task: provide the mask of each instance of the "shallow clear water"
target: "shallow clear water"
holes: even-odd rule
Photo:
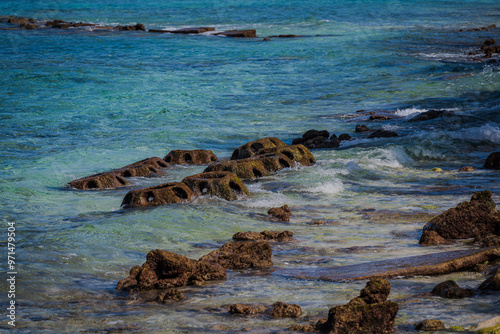
[[[445,247],[423,248],[417,244],[423,225],[435,215],[469,198],[475,190],[491,189],[496,203],[500,203],[498,172],[480,169],[489,153],[500,148],[500,71],[498,65],[475,61],[466,53],[478,49],[486,38],[500,39],[499,31],[457,31],[500,23],[497,1],[384,1],[284,2],[126,1],[90,3],[86,1],[1,1],[0,15],[19,15],[42,20],[57,19],[113,25],[142,23],[148,28],[214,27],[218,30],[257,28],[258,39],[232,39],[223,37],[87,30],[0,30],[0,67],[2,71],[0,90],[0,217],[6,234],[8,222],[16,222],[18,331],[28,333],[123,332],[235,332],[244,329],[254,333],[284,331],[297,320],[230,317],[224,305],[240,302],[273,304],[277,300],[301,305],[306,317],[326,317],[329,308],[355,298],[366,282],[333,282],[299,279],[281,274],[280,268],[311,269],[369,262],[469,247],[463,243]],[[275,136],[288,143],[310,128],[354,136],[338,149],[313,151],[317,165],[286,170],[247,184],[252,197],[233,202],[203,198],[192,204],[164,206],[146,210],[119,210],[127,190],[181,179],[202,171],[204,167],[181,166],[173,168],[160,178],[136,178],[131,188],[87,192],[70,190],[65,184],[74,179],[119,167],[151,156],[163,157],[172,149],[211,149],[221,158],[228,158],[236,147],[262,137]],[[150,249],[164,249],[196,259],[229,241],[236,231],[293,230],[295,242],[273,245],[274,270],[262,271],[229,271],[227,281],[185,289],[187,300],[167,306],[130,298],[114,290],[118,280],[125,277],[131,266],[142,264]],[[499,294],[483,295],[460,301],[421,296],[443,280],[454,279],[462,286],[475,288],[485,279],[481,273],[460,273],[439,277],[393,278],[391,298],[402,303],[396,321],[398,332],[404,332],[409,324],[428,318],[442,319],[447,326],[459,325],[467,328],[498,314]],[[371,139],[353,133],[356,124],[395,130],[400,137]],[[293,213],[291,223],[275,223],[266,218],[268,208],[288,204]],[[455,116],[423,122],[407,122],[413,115],[433,109],[449,109]],[[370,122],[359,110],[380,110],[391,111],[402,118],[383,122]],[[294,33],[303,37],[262,41],[264,36]],[[466,164],[477,168],[474,173],[457,173]],[[0,290],[7,291],[6,281],[1,279]],[[443,168],[443,173],[430,172],[433,167]],[[10,328],[2,317],[1,328]],[[2,291],[2,307],[8,303]],[[323,219],[324,225],[308,224]],[[0,22],[0,29],[13,26]]]

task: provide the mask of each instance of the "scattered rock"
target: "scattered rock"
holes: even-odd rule
[[[466,166],[462,167],[460,170],[459,168],[459,172],[471,172],[475,171],[475,168],[472,166]]]
[[[443,322],[439,320],[433,319],[427,319],[420,322],[415,325],[415,329],[423,331],[438,331],[445,330],[445,327]]]
[[[431,292],[432,296],[433,295],[439,296],[443,298],[456,299],[460,299],[474,296],[475,294],[473,289],[466,289],[460,288],[456,282],[452,280],[448,280],[437,285]]]
[[[368,132],[371,130],[365,125],[356,125],[355,132],[357,133]]]
[[[443,238],[435,231],[424,230],[420,239],[419,243],[422,247],[423,246],[448,245],[453,243],[452,242]]]
[[[446,239],[455,239],[478,238],[493,234],[498,231],[498,227],[500,223],[500,214],[496,209],[496,203],[491,199],[492,193],[488,190],[474,193],[469,202],[462,202],[457,207],[449,209],[440,215],[431,220],[424,226],[423,230],[435,231],[441,236]]]
[[[483,43],[481,47],[481,50],[484,51],[488,47],[492,45],[495,45],[496,43],[497,42],[493,39],[490,38],[486,39]]]
[[[171,164],[183,164],[198,165],[209,164],[215,162],[219,160],[217,156],[210,150],[204,150],[198,149],[196,150],[172,150],[165,156],[164,161]]]
[[[156,186],[135,190],[129,191],[124,198],[121,205],[122,208],[126,208],[149,207],[177,203],[184,203],[191,202],[196,197],[193,191],[185,183],[179,182],[173,182]]]
[[[453,113],[449,111],[445,110],[429,110],[429,111],[421,113],[418,115],[410,119],[409,121],[414,122],[421,121],[425,121],[433,119],[440,117],[446,117],[453,116]]]
[[[209,31],[213,31],[216,29],[212,27],[195,27],[193,28],[184,28],[171,31],[169,31],[170,33],[179,34],[199,34],[204,33]]]
[[[289,231],[274,231],[252,232],[239,232],[233,235],[233,239],[238,241],[261,240],[265,240],[283,242],[293,241],[293,232]]]
[[[222,280],[226,279],[226,271],[223,267],[204,261],[198,261],[173,253],[163,250],[153,250],[148,253],[146,262],[139,268],[136,266],[131,269],[130,276],[118,282],[116,290],[137,290],[160,289],[165,289],[190,285],[199,285],[206,281],[213,280]],[[134,279],[136,283],[134,287]]]
[[[479,290],[500,291],[500,267],[497,267],[492,276],[490,277],[482,283],[481,284],[478,288]]]
[[[332,148],[340,147],[340,142],[334,134],[332,136],[329,140],[330,133],[326,130],[321,130],[321,131],[312,129],[314,130],[309,130],[304,133],[301,138],[297,138],[292,141],[292,145],[302,144],[309,149]]]
[[[278,207],[272,208],[268,210],[268,215],[270,215],[276,218],[277,218],[281,221],[290,221],[291,213],[291,211],[287,205],[283,205],[282,207]]]
[[[121,187],[129,184],[119,173],[111,172],[104,172],[106,173],[101,173],[74,180],[68,183],[70,187],[81,190],[111,189]]]
[[[351,140],[351,136],[349,134],[345,133],[341,134],[340,134],[338,138],[341,141],[346,141]]]
[[[229,314],[233,314],[248,315],[263,314],[267,312],[267,307],[263,305],[259,305],[239,304],[234,304],[230,306]]]
[[[443,169],[442,169],[438,167],[435,167],[430,170],[433,172],[443,172]]]
[[[295,304],[288,304],[278,301],[272,305],[272,310],[271,308],[270,316],[274,318],[299,318],[302,313],[301,307],[299,305]]]
[[[381,121],[394,119],[395,117],[383,115],[371,115],[369,118],[369,120],[373,121],[377,120],[381,120]]]
[[[497,25],[493,24],[488,26],[478,28],[464,29],[460,29],[459,32],[466,31],[489,31],[496,28],[496,26]]]
[[[286,156],[291,160],[296,162],[304,166],[310,166],[316,163],[315,159],[310,150],[303,145],[299,144],[297,145],[293,145],[281,147],[266,148],[260,149],[257,153],[258,155],[267,154],[282,154]]]
[[[185,177],[182,182],[188,186],[193,191],[195,195],[202,195],[217,196],[229,201],[236,200],[239,198],[249,196],[249,192],[243,182],[234,174],[230,172],[220,171],[213,172],[207,172]]]
[[[283,142],[275,137],[268,137],[259,139],[245,144],[237,148],[233,153],[230,160],[234,160],[248,158],[256,155],[259,150],[268,148],[283,147],[288,146]]]
[[[316,130],[312,129],[305,132],[302,136],[303,139],[306,140],[312,139],[318,137],[323,137],[327,138],[331,136],[327,130]]]
[[[142,24],[135,24],[137,25],[120,26],[116,26],[115,29],[119,30],[130,31],[146,31],[145,26]]]
[[[238,38],[255,38],[257,37],[255,29],[247,29],[245,30],[234,30],[226,31],[214,34],[215,35],[221,35],[229,37]]]
[[[483,167],[483,168],[490,169],[496,169],[496,170],[500,169],[500,152],[492,152],[487,158]]]
[[[399,135],[395,132],[390,130],[386,130],[380,129],[378,130],[376,130],[369,135],[368,138],[372,138],[385,137],[383,138],[392,137],[396,137]]]
[[[219,265],[227,269],[249,269],[247,268],[258,269],[267,268],[273,265],[271,258],[272,252],[270,244],[266,241],[238,241],[224,244],[221,248],[210,253],[200,258],[200,261],[206,262],[215,265]]]
[[[22,17],[11,17],[8,19],[8,23],[20,25],[32,23],[34,23],[34,19],[29,19]]]
[[[289,34],[284,34],[280,35],[276,35],[270,36],[267,38],[294,38],[301,37],[301,35]]]

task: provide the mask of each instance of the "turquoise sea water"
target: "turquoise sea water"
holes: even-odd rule
[[[210,25],[218,31],[256,28],[259,39],[235,39],[218,36],[161,34],[80,29],[0,30],[0,210],[2,251],[6,254],[8,222],[16,223],[16,331],[22,333],[128,332],[139,333],[282,332],[298,321],[260,317],[244,318],[227,315],[227,305],[238,302],[271,304],[278,300],[301,305],[306,317],[326,317],[329,308],[355,298],[366,282],[330,282],[300,279],[280,274],[281,268],[326,268],[374,261],[469,247],[465,244],[425,249],[417,244],[423,227],[430,218],[467,199],[476,191],[490,189],[500,205],[499,171],[480,169],[489,153],[500,150],[500,63],[477,61],[467,53],[478,49],[486,38],[500,39],[500,29],[473,31],[466,30],[500,23],[500,7],[496,1],[247,1],[14,1],[1,1],[0,14],[110,25],[144,24],[147,29],[170,29]],[[66,184],[74,179],[112,169],[152,156],[164,157],[172,149],[211,149],[221,158],[228,158],[236,147],[262,137],[275,136],[289,144],[309,128],[353,135],[337,149],[312,151],[318,163],[314,166],[289,169],[247,184],[251,197],[233,202],[204,198],[192,204],[165,206],[147,210],[120,210],[121,201],[129,189],[175,181],[204,170],[204,166],[176,166],[158,178],[136,178],[130,188],[87,192],[71,190]],[[228,280],[185,289],[187,300],[171,305],[131,299],[113,289],[133,265],[141,265],[150,249],[164,249],[196,259],[223,245],[238,231],[293,230],[295,242],[273,245],[273,271],[228,271]],[[445,276],[393,279],[391,298],[401,303],[395,330],[402,333],[413,323],[430,317],[467,328],[499,314],[498,293],[458,301],[420,296],[445,279],[455,279],[460,285],[475,288],[485,279],[481,273],[459,273]],[[395,130],[400,137],[371,139],[353,133],[356,124]],[[288,204],[294,214],[289,224],[274,223],[265,217],[268,208]],[[453,111],[452,117],[413,123],[407,119],[434,108]],[[401,118],[382,122],[370,122],[356,110],[389,110]],[[0,285],[2,309],[6,309],[8,285],[3,277]],[[465,165],[475,166],[475,173],[457,173]],[[302,35],[296,38],[262,38],[281,34]],[[3,312],[0,324],[2,330],[11,329]],[[327,224],[315,226],[307,223],[323,219]],[[8,271],[6,258],[2,263],[2,275]],[[443,173],[430,172],[433,167],[443,168]],[[0,22],[0,29],[14,26]]]

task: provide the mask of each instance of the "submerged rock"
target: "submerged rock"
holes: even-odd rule
[[[420,322],[415,325],[415,329],[423,331],[438,331],[445,330],[445,327],[443,322],[439,320],[435,319],[427,319]]]
[[[201,261],[222,266],[223,268],[230,269],[259,269],[271,267],[273,264],[271,259],[272,253],[270,244],[266,241],[239,241],[224,244],[221,248],[210,253],[199,259]]]
[[[268,310],[266,306],[265,305],[261,305],[239,304],[234,304],[230,306],[229,314],[250,315],[261,314],[265,314]]]
[[[460,299],[474,296],[475,294],[474,289],[466,289],[460,288],[456,282],[452,280],[448,280],[437,285],[431,292],[431,294],[445,298],[454,299]]]
[[[445,239],[455,239],[478,238],[493,234],[498,233],[498,227],[500,224],[500,214],[496,208],[496,203],[491,199],[492,193],[488,190],[474,193],[469,202],[462,202],[456,207],[448,210],[433,219],[426,224],[423,229],[436,232]]]
[[[289,231],[264,231],[262,232],[239,232],[233,235],[233,239],[238,241],[259,240],[270,240],[282,242],[288,241],[292,241],[293,237],[293,232]]]
[[[230,160],[234,160],[248,158],[256,155],[259,150],[269,148],[282,147],[287,145],[279,139],[275,137],[268,137],[264,138],[249,142],[237,148],[233,153]]]
[[[272,305],[270,316],[274,318],[299,318],[302,313],[302,311],[300,305],[294,304],[288,304],[278,301]]]
[[[230,172],[220,171],[213,172],[207,172],[185,177],[182,182],[188,186],[193,191],[195,195],[206,195],[219,197],[229,201],[236,200],[239,198],[249,196],[249,192],[243,182],[234,174]]]
[[[484,164],[483,168],[490,169],[500,169],[500,152],[492,152],[487,158]]]
[[[182,203],[191,202],[196,196],[192,190],[185,183],[177,182],[173,182],[156,186],[135,190],[129,191],[124,198],[121,205],[122,208],[126,208],[149,207],[177,203]]]
[[[380,129],[378,130],[376,130],[369,135],[368,138],[376,138],[381,137],[385,138],[392,137],[396,137],[399,135],[395,132],[390,130],[386,130]]]
[[[355,130],[356,133],[368,132],[371,130],[365,125],[356,125]]]
[[[184,28],[171,31],[169,31],[170,33],[179,34],[199,34],[204,33],[209,31],[213,31],[216,29],[213,27],[195,27],[191,28]]]
[[[301,144],[310,149],[331,148],[335,148],[340,146],[340,140],[334,135],[329,139],[330,133],[326,130],[316,130],[312,129],[307,131],[303,134],[301,138],[297,138],[292,141],[292,144],[295,145]]]
[[[475,171],[475,168],[472,166],[465,166],[461,168],[460,167],[459,172],[470,172]]]
[[[480,323],[476,326],[474,330],[478,332],[480,334],[498,334],[500,331],[500,315],[495,317],[487,320]]]
[[[204,150],[199,149],[195,150],[172,150],[165,156],[163,160],[168,163],[173,164],[183,164],[198,165],[209,164],[215,162],[219,160],[217,156],[210,150]]]
[[[493,274],[478,287],[479,290],[500,291],[500,267],[497,267]]]
[[[284,206],[272,208],[268,210],[268,215],[270,215],[274,217],[279,219],[281,221],[290,221],[291,213],[291,211],[287,205],[282,205]]]
[[[418,243],[422,246],[447,245],[452,244],[452,242],[440,236],[436,231],[432,231],[424,230],[421,237]]]
[[[183,293],[176,289],[169,289],[168,291],[164,292],[161,293],[157,296],[156,301],[166,304],[179,301],[184,299],[185,297]]]

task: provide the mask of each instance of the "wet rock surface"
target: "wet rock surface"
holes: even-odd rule
[[[221,248],[210,253],[200,258],[200,260],[208,263],[221,266],[227,269],[257,269],[268,268],[272,266],[272,252],[270,244],[266,241],[237,241],[224,244]]]
[[[481,284],[478,288],[479,290],[488,291],[500,291],[500,267],[497,267],[493,272],[489,278],[482,283]]]
[[[272,208],[268,210],[268,215],[269,215],[282,221],[286,222],[290,221],[291,213],[291,211],[287,205],[282,205],[284,206]]]
[[[268,137],[264,138],[249,142],[235,149],[231,156],[231,160],[243,159],[252,157],[252,156],[256,155],[259,150],[263,149],[279,147],[288,146],[279,139],[275,137]]]
[[[230,306],[229,314],[248,315],[263,314],[268,311],[268,308],[264,305],[239,304],[234,304]]]
[[[240,38],[255,38],[257,37],[256,30],[254,29],[247,29],[243,30],[234,30],[226,31],[214,34],[215,35],[222,35],[227,37]]]
[[[303,166],[310,166],[316,163],[316,161],[313,155],[308,148],[303,145],[299,144],[297,145],[283,146],[271,148],[264,148],[257,151],[257,155],[268,154],[272,154],[274,155],[279,154],[283,154],[291,160],[300,164]]]
[[[496,169],[496,170],[500,169],[500,152],[492,152],[487,158],[483,166],[483,168],[490,169]]]
[[[248,196],[249,192],[243,182],[233,173],[222,171],[216,171],[214,172],[207,172],[185,177],[182,182],[188,186],[192,190],[195,195],[200,196],[202,195],[215,196],[222,198],[229,201],[236,200],[239,198]]]
[[[233,239],[238,241],[261,240],[272,241],[285,242],[293,240],[293,232],[289,231],[274,231],[252,232],[239,232],[233,235]]]
[[[466,289],[459,287],[457,283],[452,280],[448,280],[437,285],[431,292],[432,295],[439,296],[443,298],[456,299],[460,299],[470,297],[474,297],[475,293],[473,289]]]
[[[197,149],[195,150],[172,150],[165,156],[163,160],[168,163],[173,164],[178,164],[201,165],[208,164],[216,162],[220,159],[210,150],[205,150]]]
[[[177,203],[184,203],[191,202],[196,196],[192,190],[185,183],[177,182],[173,182],[160,185],[131,191],[127,193],[122,202],[121,207],[124,208],[128,208],[149,207]]]
[[[424,230],[418,243],[422,246],[447,245],[452,244],[452,242],[442,237],[435,231],[432,231]]]
[[[300,305],[296,304],[288,304],[278,301],[272,305],[270,313],[270,316],[274,318],[297,318],[301,316],[302,312]]]
[[[442,321],[435,319],[427,319],[420,322],[415,325],[415,329],[423,331],[437,331],[444,330],[445,328],[444,324]]]

